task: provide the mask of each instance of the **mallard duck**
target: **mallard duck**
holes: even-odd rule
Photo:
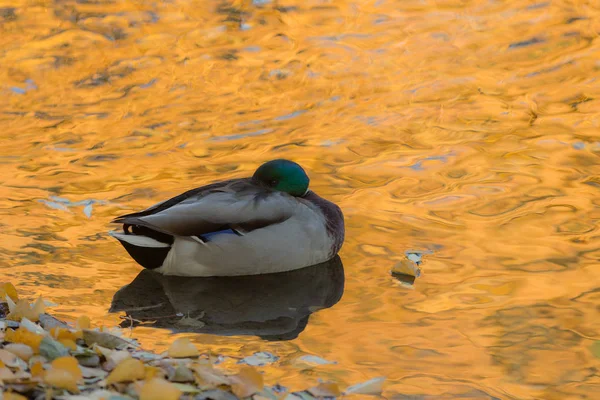
[[[134,260],[144,267],[166,275],[199,276],[231,276],[273,273],[293,270],[321,263],[333,258],[341,248],[344,238],[344,221],[342,212],[337,205],[320,197],[309,189],[309,177],[300,165],[289,160],[280,159],[267,162],[259,167],[251,178],[234,179],[215,183],[193,189],[142,211],[117,217],[113,222],[123,224],[123,232],[110,232],[119,241]]]

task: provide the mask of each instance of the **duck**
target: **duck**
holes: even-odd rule
[[[133,260],[143,267],[165,275],[204,277],[257,275],[290,271],[326,262],[335,257],[341,249],[345,236],[344,216],[339,206],[319,196],[309,188],[310,179],[305,171],[298,163],[284,159],[275,159],[260,165],[251,177],[226,180],[195,188],[141,211],[116,217],[112,222],[122,225],[122,230],[109,232],[111,236],[118,240]]]

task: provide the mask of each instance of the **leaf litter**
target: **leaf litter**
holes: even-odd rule
[[[255,400],[310,400],[336,397],[348,394],[381,395],[385,378],[379,377],[349,387],[343,392],[335,382],[321,382],[308,390],[290,393],[283,387],[277,384],[271,387],[265,385],[263,374],[254,367],[269,365],[278,361],[279,357],[268,352],[258,352],[239,361],[242,365],[237,373],[215,368],[215,357],[201,352],[189,338],[180,338],[174,341],[165,353],[159,354],[142,350],[136,341],[122,336],[119,329],[94,328],[88,316],[82,316],[70,325],[46,313],[44,305],[51,304],[40,297],[32,304],[27,300],[20,298],[15,287],[9,283],[0,283],[0,390],[5,400],[23,399],[27,398],[77,400],[82,399],[143,400],[209,399],[220,400],[250,399]],[[304,356],[304,362],[323,365],[333,362],[314,356]]]

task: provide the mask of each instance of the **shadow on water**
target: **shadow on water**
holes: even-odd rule
[[[161,275],[150,270],[142,270],[133,281],[115,292],[109,312],[125,312],[127,318],[121,323],[122,327],[142,325],[169,329],[175,332],[192,332],[230,336],[235,335],[258,336],[265,340],[291,340],[296,338],[305,328],[312,313],[321,309],[333,307],[343,296],[345,277],[341,257],[337,256],[330,261],[298,270],[282,273],[240,277],[222,277],[200,278]]]

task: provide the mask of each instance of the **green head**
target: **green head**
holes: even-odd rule
[[[265,163],[259,167],[253,175],[253,179],[275,190],[281,191],[297,197],[303,196],[308,190],[309,182],[309,178],[301,166],[294,162],[283,159],[277,159]]]

